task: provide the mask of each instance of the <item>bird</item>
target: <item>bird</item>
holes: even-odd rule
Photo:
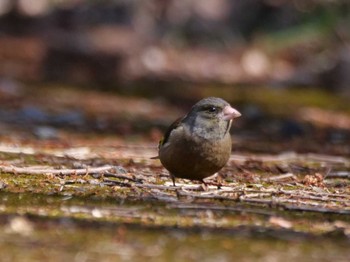
[[[231,106],[228,102],[221,98],[215,97],[207,97],[194,104],[190,110],[189,113],[173,122],[166,131],[158,146],[158,156],[154,158],[159,158],[161,163],[169,172],[174,186],[176,186],[175,181],[176,178],[181,178],[200,181],[206,186],[206,184],[203,179],[213,175],[225,166],[230,156],[232,145],[230,130],[233,119],[241,116],[240,112]]]

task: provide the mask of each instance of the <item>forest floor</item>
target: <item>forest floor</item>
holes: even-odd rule
[[[218,174],[206,180],[209,185],[206,191],[196,182],[178,179],[174,188],[168,174],[159,161],[150,158],[157,154],[157,141],[168,124],[187,110],[193,101],[185,97],[183,104],[158,98],[152,99],[118,95],[99,91],[59,88],[33,88],[20,87],[15,93],[1,90],[0,175],[0,250],[4,261],[63,261],[88,261],[143,260],[230,261],[234,257],[243,261],[258,259],[262,261],[309,261],[316,259],[323,261],[346,261],[350,255],[350,188],[349,109],[345,107],[338,111],[333,108],[339,98],[329,97],[328,108],[298,104],[292,98],[290,107],[298,109],[289,121],[279,120],[288,113],[283,111],[284,105],[279,102],[266,107],[261,100],[258,115],[233,124],[234,150],[228,163]],[[244,102],[229,98],[239,105],[248,116],[252,108],[242,106]],[[231,92],[222,90],[219,95],[226,97]],[[286,123],[295,133],[283,129]],[[269,96],[279,101],[278,93]],[[279,113],[270,117],[270,111]]]

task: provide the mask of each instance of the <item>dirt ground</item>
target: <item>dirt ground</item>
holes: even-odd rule
[[[289,120],[284,120],[285,113],[279,110],[278,114],[268,115],[269,109],[257,111],[255,118],[250,115],[251,106],[244,106],[243,101],[236,101],[248,118],[234,122],[232,133],[234,150],[226,167],[213,177],[207,179],[209,186],[206,192],[199,183],[178,179],[174,188],[167,172],[157,160],[150,159],[157,154],[157,142],[166,126],[174,119],[185,112],[191,104],[191,99],[172,102],[163,98],[141,98],[88,90],[20,87],[16,93],[1,92],[0,171],[0,226],[2,230],[0,245],[1,252],[8,261],[21,260],[24,256],[30,261],[40,260],[57,261],[64,259],[79,261],[102,261],[155,259],[162,260],[176,257],[190,261],[205,260],[229,261],[234,257],[247,261],[259,258],[263,261],[274,259],[310,261],[311,257],[326,261],[345,261],[349,257],[350,221],[350,161],[348,111],[336,113],[332,109],[299,107],[304,118],[292,116]],[[292,127],[285,131],[283,127],[288,124]]]

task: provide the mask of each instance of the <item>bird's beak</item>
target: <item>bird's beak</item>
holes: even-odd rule
[[[230,106],[225,106],[223,110],[223,119],[227,121],[232,119],[237,118],[241,116],[241,113],[235,109]]]

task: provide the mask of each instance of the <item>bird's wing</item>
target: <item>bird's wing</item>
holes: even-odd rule
[[[168,128],[165,133],[163,137],[159,142],[158,148],[159,148],[167,142],[170,136],[171,132],[177,128],[181,123],[186,116],[182,116],[184,117],[181,117],[174,121]]]
[[[184,116],[177,119],[169,126],[164,135],[160,140],[158,145],[158,149],[160,149],[168,140],[172,131],[176,129],[180,124],[182,121],[186,116]],[[151,157],[151,159],[159,159],[159,155],[157,156]]]

